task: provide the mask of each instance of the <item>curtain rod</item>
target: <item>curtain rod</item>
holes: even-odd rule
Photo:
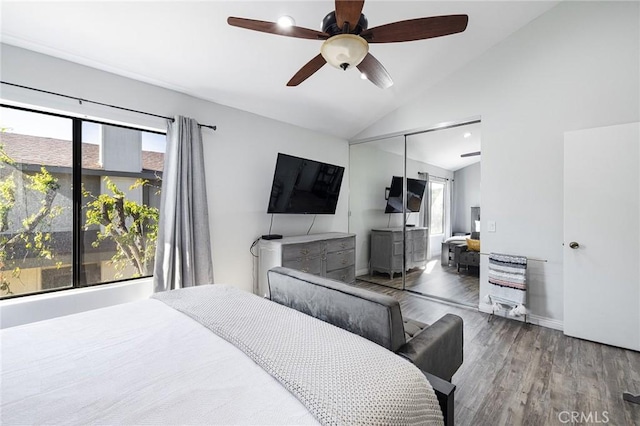
[[[418,174],[423,174],[427,175],[431,178],[432,177],[438,179],[444,180],[447,181],[452,180],[454,179],[451,179],[434,175],[431,174],[427,172],[418,172]]]
[[[59,93],[44,90],[26,86],[16,84],[4,81],[0,81],[0,83],[16,87],[48,94],[66,98],[76,100],[81,104],[85,102],[117,109],[160,118],[163,118],[171,121],[175,121],[174,118],[151,113],[127,108],[109,104],[76,97]],[[197,124],[201,127],[209,128],[215,131],[218,127],[215,125]]]

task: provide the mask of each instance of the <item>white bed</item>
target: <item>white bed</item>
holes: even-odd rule
[[[273,378],[238,349],[188,317],[159,301],[150,299],[8,329],[2,331],[1,424],[22,424],[229,424],[318,424],[305,407]]]
[[[242,351],[198,322],[158,300],[149,299],[3,330],[1,340],[0,424],[8,424],[227,424],[319,424],[316,419],[300,400]],[[361,338],[338,328],[341,333]],[[248,295],[260,299],[257,303],[275,303]]]

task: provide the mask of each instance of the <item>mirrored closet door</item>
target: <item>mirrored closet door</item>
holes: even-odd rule
[[[418,178],[425,181],[426,189],[419,215],[419,221],[427,230],[427,257],[424,267],[408,270],[405,282],[405,290],[436,298],[476,307],[478,306],[480,251],[473,251],[468,244],[475,230],[470,219],[472,208],[479,212],[480,206],[480,184],[479,163],[480,123],[458,126],[419,133],[407,136],[406,152],[407,164],[407,178]],[[477,170],[478,173],[469,178],[465,175]]]
[[[479,287],[480,159],[480,122],[466,124],[355,144],[350,146],[350,232],[355,233],[358,246],[356,267],[358,280],[409,291],[435,298],[477,307]]]
[[[358,280],[400,289],[404,289],[404,224],[402,202],[402,190],[403,186],[405,141],[403,136],[350,145],[350,205],[349,232],[356,234],[356,276]]]

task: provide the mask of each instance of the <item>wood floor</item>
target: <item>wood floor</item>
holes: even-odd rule
[[[422,294],[446,299],[467,305],[477,307],[479,302],[479,283],[478,270],[461,268],[460,273],[455,266],[441,266],[439,255],[438,257],[428,261],[426,268],[410,270],[406,275],[406,289],[418,292]],[[389,286],[398,289],[402,289],[402,274],[396,274],[391,279],[388,274],[375,273],[371,275],[357,276],[358,280]]]
[[[464,321],[464,363],[452,380],[457,387],[455,399],[455,416],[457,425],[548,425],[581,424],[640,425],[640,406],[623,401],[622,392],[640,393],[640,353],[568,337],[559,331],[498,317],[488,322],[488,315],[470,309],[458,308],[424,299],[410,293],[370,283],[358,282],[358,286],[391,295],[400,301],[404,316],[431,323],[446,313],[458,314]],[[573,412],[577,412],[576,422],[569,421]]]

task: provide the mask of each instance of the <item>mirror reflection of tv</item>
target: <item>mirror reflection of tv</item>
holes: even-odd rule
[[[342,180],[345,168],[344,167],[279,153],[277,159],[268,207],[268,213],[303,214],[335,214]]]
[[[419,179],[407,178],[407,197],[406,212],[419,212],[427,182]],[[391,185],[389,191],[385,213],[402,213],[402,195],[403,181],[402,177],[397,176],[393,176]]]

